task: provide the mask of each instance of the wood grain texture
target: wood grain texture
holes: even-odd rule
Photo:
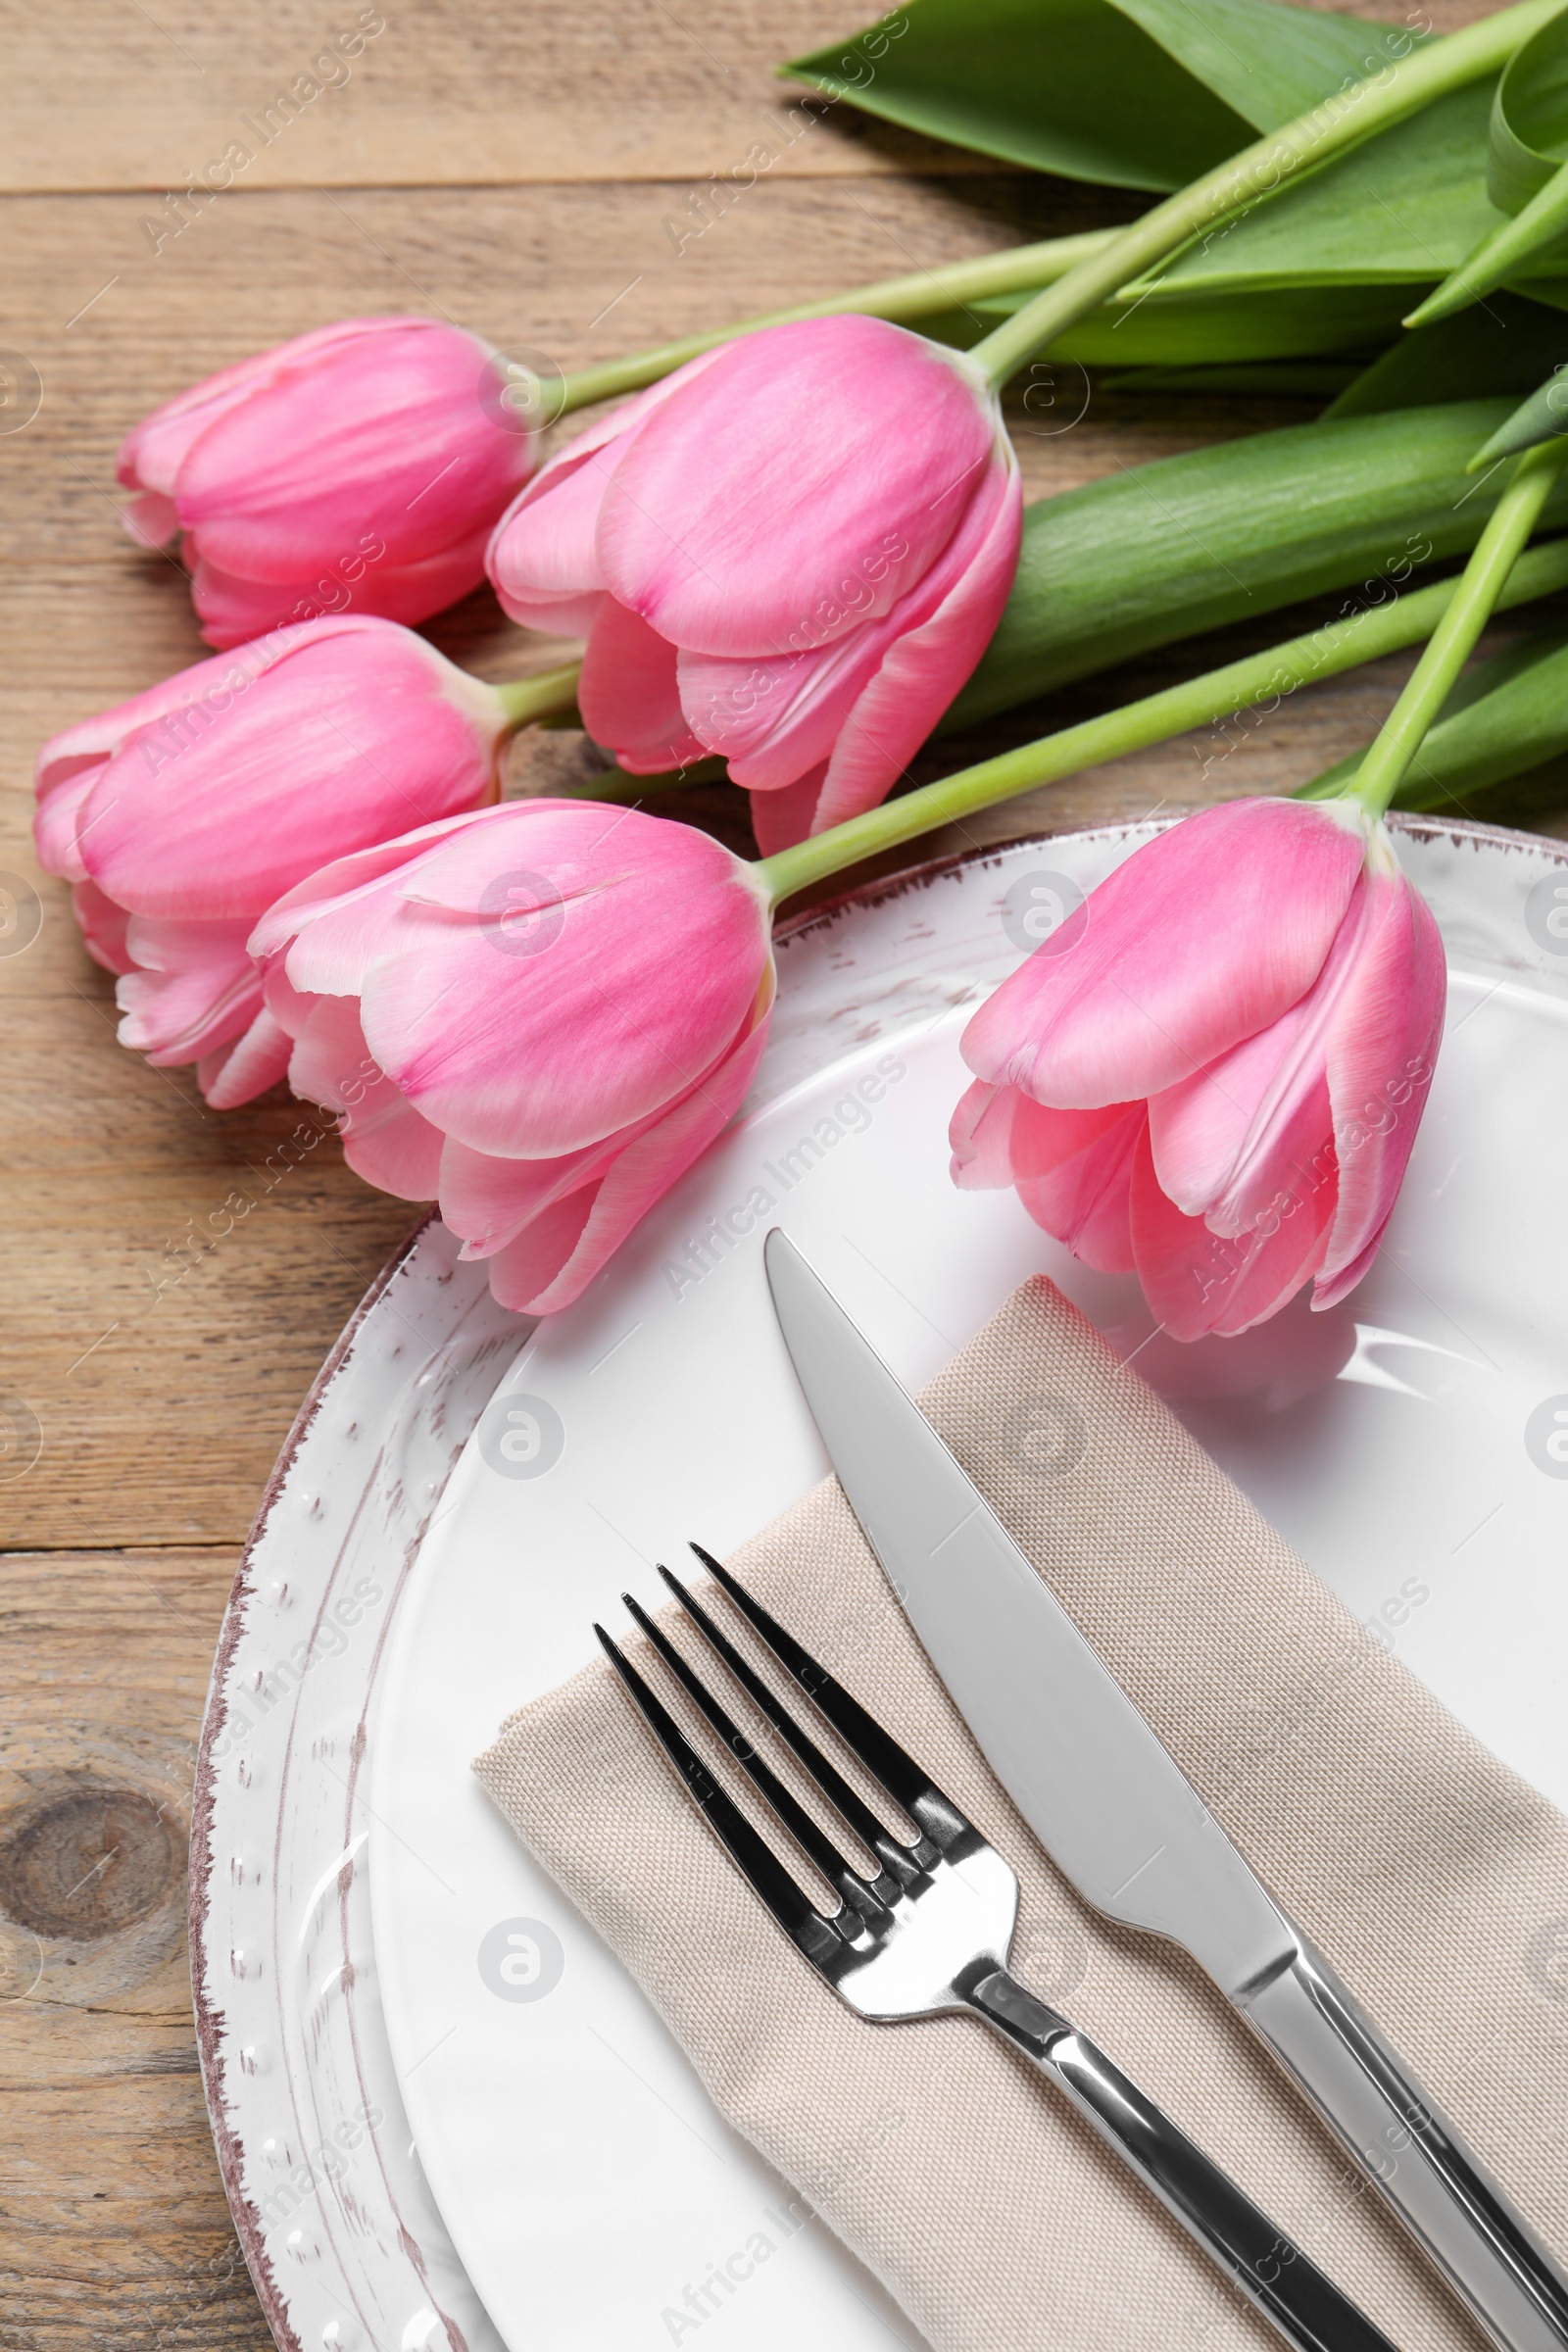
[[[570,367],[826,289],[1129,216],[1136,199],[990,170],[832,109],[808,115],[769,73],[774,59],[851,32],[869,12],[853,0],[586,0],[574,11],[390,0],[345,83],[300,104],[270,139],[241,132],[359,15],[358,0],[245,0],[219,12],[194,0],[7,0],[0,147],[11,404],[0,408],[0,866],[42,914],[36,936],[2,953],[6,1313],[0,1321],[0,2352],[262,2346],[268,2336],[229,2233],[196,2076],[181,1919],[185,1803],[213,1643],[239,1544],[293,1411],[354,1303],[412,1218],[349,1175],[318,1120],[279,1093],[236,1115],[207,1112],[185,1072],[155,1072],[115,1045],[111,984],[80,948],[63,887],[38,875],[28,841],[30,760],[43,736],[200,656],[182,575],[121,535],[113,450],[140,413],[213,368],[340,315],[388,309],[445,316]],[[1407,664],[1395,662],[1300,695],[1232,746],[1189,739],[1031,796],[935,842],[938,850],[1294,782],[1370,734]],[[1049,437],[1014,416],[1029,496],[1309,411],[1096,393],[1076,428]],[[1067,693],[946,751],[947,765],[1159,684],[1249,642],[1235,632]],[[443,647],[490,677],[558,660],[560,648],[512,627],[482,594],[431,629]],[[692,184],[765,137],[779,153],[755,189],[677,252]],[[514,750],[511,790],[537,790],[598,764],[580,735],[527,734]],[[256,153],[175,234],[162,195],[238,137]],[[743,797],[717,786],[670,807],[749,847]],[[1552,778],[1476,812],[1561,825]]]
[[[249,2352],[270,2342],[239,2253],[211,2150],[192,2032],[184,1935],[184,1850],[190,1779],[213,1647],[237,1556],[233,1545],[14,1553],[0,1561],[0,1616],[6,1658],[5,1733],[0,1754],[0,2343],[13,2352],[90,2344],[122,2352],[160,2346]]]
[[[835,178],[966,171],[961,155],[779,81],[775,63],[851,37],[881,13],[871,0],[648,0],[561,10],[462,6],[462,0],[284,0],[215,9],[201,1],[75,0],[64,10],[41,0],[4,0],[0,36],[11,71],[0,103],[0,190],[175,189],[226,155],[236,187],[287,187],[688,180],[727,169],[760,145],[776,149],[778,176]],[[1477,13],[1462,0],[1438,0],[1423,15],[1442,31]],[[1403,23],[1407,0],[1374,0],[1356,13]],[[862,50],[850,72],[860,81],[875,66]]]
[[[216,10],[198,0],[160,0],[155,12],[115,0],[77,0],[66,11],[37,0],[7,0],[0,25],[13,75],[0,109],[0,186],[16,191],[178,187],[225,155],[238,187],[593,182],[604,179],[679,180],[725,169],[760,142],[777,149],[780,175],[820,177],[965,168],[950,151],[808,97],[773,74],[776,61],[854,34],[877,11],[843,0],[620,0],[614,9],[467,8],[458,0],[285,0]]]

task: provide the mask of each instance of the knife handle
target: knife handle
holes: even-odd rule
[[[1501,2352],[1564,2352],[1568,2345],[1568,2286],[1549,2253],[1388,2044],[1321,1955],[1299,1937],[1298,1956],[1280,1975],[1236,1997],[1242,2011]]]
[[[1005,1970],[997,1970],[966,1989],[967,2003],[1054,2082],[1078,2111],[1297,2352],[1395,2352],[1389,2340],[1223,2172],[1089,2039],[1018,1984]]]

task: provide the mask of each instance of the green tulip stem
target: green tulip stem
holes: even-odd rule
[[[1487,233],[1453,272],[1403,319],[1404,326],[1411,329],[1438,321],[1463,310],[1508,280],[1526,272],[1535,254],[1560,240],[1568,226],[1568,167],[1565,163],[1519,214]]]
[[[1387,809],[1427,734],[1438,717],[1492,612],[1502,600],[1547,498],[1568,460],[1568,443],[1540,445],[1520,458],[1441,614],[1416,667],[1345,794],[1380,816]]]
[[[945,265],[863,285],[839,295],[736,322],[565,375],[552,386],[541,374],[526,386],[531,404],[542,412],[537,421],[545,422],[588,405],[645,388],[695,357],[760,328],[847,314],[861,314],[905,324],[941,314],[985,297],[1032,291],[1060,277],[1114,243],[1116,230],[1098,230],[1011,248],[965,263]]]
[[[526,677],[495,685],[493,690],[501,700],[506,715],[506,731],[509,735],[526,723],[564,715],[574,710],[581,668],[579,661]]]
[[[639,808],[651,795],[728,781],[727,761],[716,755],[675,770],[638,776],[617,766],[563,787],[560,797]]]
[[[1225,720],[1257,704],[1273,705],[1295,690],[1418,642],[1438,629],[1469,575],[1460,581],[1446,580],[1370,609],[1002,755],[907,794],[761,860],[759,868],[775,904],[826,876],[1002,801],[1199,727]],[[1531,551],[1502,572],[1487,610],[1510,607],[1568,587],[1568,538]]]
[[[1321,165],[1440,97],[1501,69],[1522,42],[1559,12],[1563,0],[1522,0],[1517,4],[1388,62],[1376,74],[1331,94],[1297,120],[1264,136],[1146,214],[1039,295],[975,347],[971,353],[998,387],[1060,334],[1188,242],[1270,196],[1297,173]]]

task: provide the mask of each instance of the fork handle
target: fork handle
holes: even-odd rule
[[[995,1970],[963,1989],[969,2006],[1037,2065],[1286,2340],[1301,2352],[1395,2352],[1389,2340],[1223,2172],[1085,2035],[1025,1989],[1004,1970]]]

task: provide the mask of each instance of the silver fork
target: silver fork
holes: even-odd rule
[[[980,2017],[1036,2065],[1284,2337],[1303,2352],[1395,2352],[1389,2341],[1301,2251],[1082,2033],[1013,1979],[1005,1965],[1016,1917],[1018,1885],[1012,1869],[865,1709],[712,1557],[694,1544],[698,1558],[840,1739],[917,1830],[911,1844],[895,1838],[688,1589],[662,1565],[659,1572],[712,1650],[879,1867],[870,1877],[857,1870],[775,1774],[661,1627],[630,1594],[622,1595],[631,1616],[797,1845],[842,1899],[832,1915],[820,1912],[710,1773],[662,1701],[602,1626],[594,1629],[621,1680],[735,1863],[790,1939],[851,2008],[877,2024],[961,2012]]]

